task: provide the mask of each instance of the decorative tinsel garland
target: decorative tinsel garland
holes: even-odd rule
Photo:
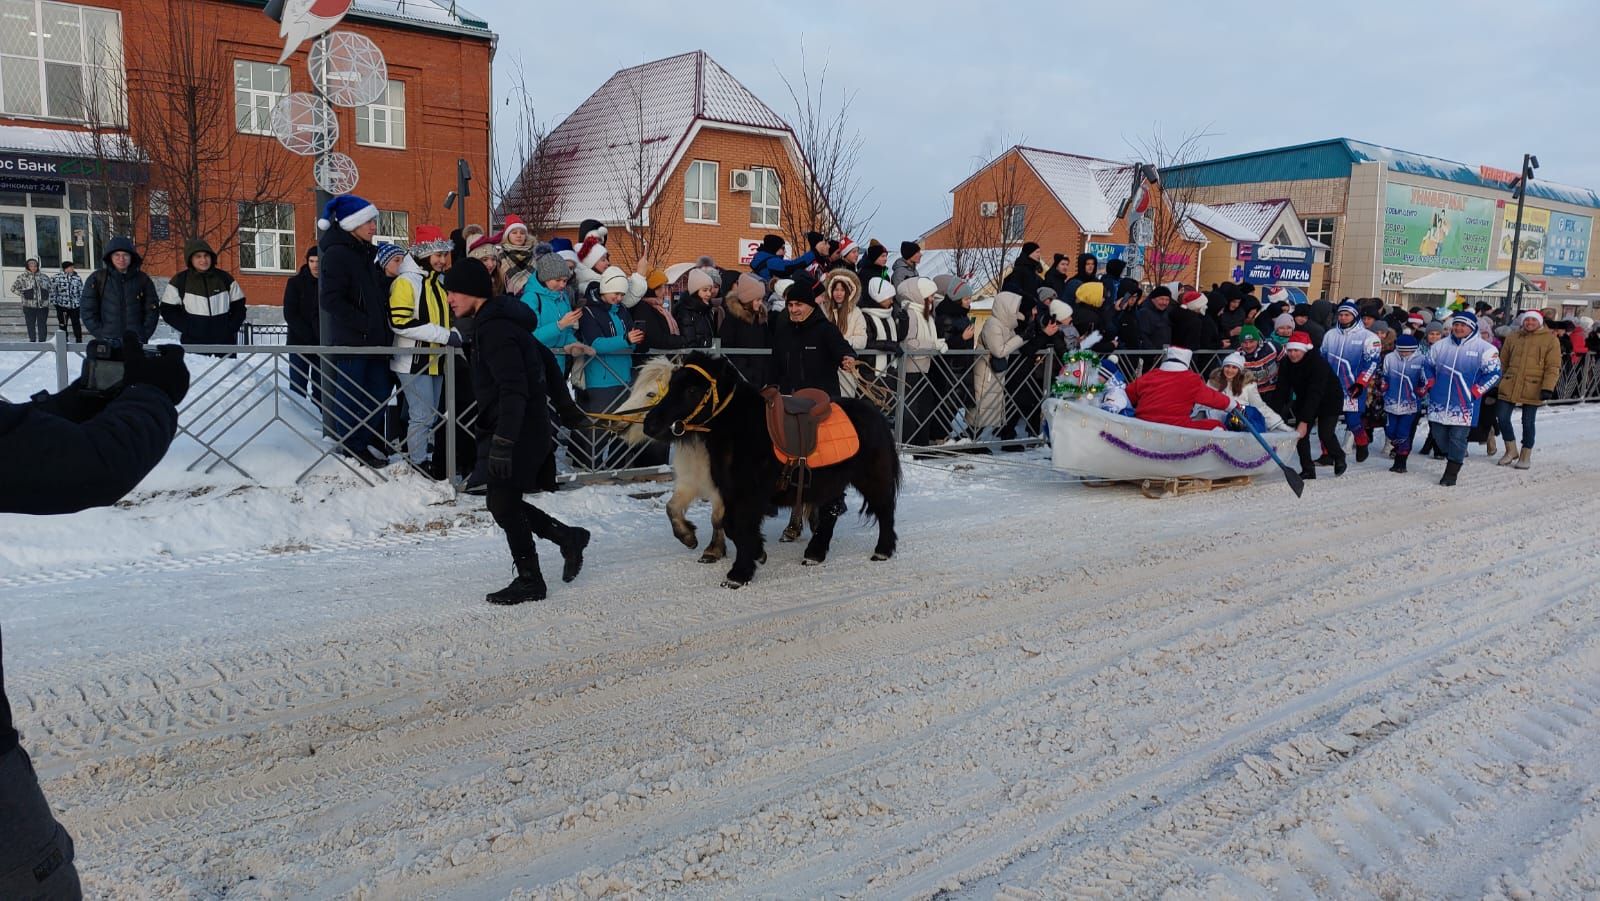
[[[1104,391],[1104,384],[1091,381],[1097,377],[1101,356],[1090,350],[1077,350],[1064,353],[1060,359],[1062,372],[1073,371],[1081,374],[1076,380],[1070,377],[1058,376],[1052,386],[1052,396],[1069,399],[1092,398]],[[1074,364],[1082,364],[1081,368]]]
[[[1190,451],[1168,452],[1161,452],[1146,450],[1126,442],[1106,431],[1101,431],[1099,436],[1117,448],[1145,459],[1161,461],[1172,461],[1193,459],[1210,451],[1232,466],[1242,469],[1255,469],[1267,462],[1271,456],[1264,455],[1253,461],[1237,459],[1218,445],[1210,443]]]

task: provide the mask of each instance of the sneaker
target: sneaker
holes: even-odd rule
[[[563,560],[562,581],[571,583],[580,572],[583,564],[583,552],[590,540],[591,535],[588,530],[577,527],[568,527],[566,535],[560,543],[560,548]]]

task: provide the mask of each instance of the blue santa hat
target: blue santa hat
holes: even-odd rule
[[[347,194],[334,197],[325,206],[322,216],[317,225],[320,230],[326,230],[336,224],[348,232],[378,217],[379,211],[372,203],[356,195]]]
[[[549,243],[551,252],[572,251],[575,249],[572,241],[563,237],[555,237],[550,239]]]
[[[1450,325],[1459,324],[1466,324],[1476,331],[1478,327],[1478,320],[1475,314],[1466,310],[1462,310],[1455,313],[1450,320]]]

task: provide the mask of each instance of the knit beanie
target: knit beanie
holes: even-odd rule
[[[580,224],[578,231],[578,239],[581,243],[593,235],[601,243],[605,243],[608,233],[606,228],[598,219],[584,219]]]
[[[1099,282],[1086,282],[1079,285],[1075,294],[1076,300],[1089,306],[1097,308],[1104,303],[1104,285]]]
[[[1053,288],[1046,286],[1042,286],[1036,290],[1038,301],[1043,304],[1047,304],[1057,299],[1059,295]]]
[[[1247,340],[1254,340],[1258,341],[1262,340],[1262,335],[1258,328],[1253,325],[1245,325],[1240,328],[1239,339],[1241,342]]]
[[[888,250],[885,246],[874,241],[870,244],[864,256],[865,262],[870,265],[878,265],[886,257]]]
[[[1172,298],[1172,293],[1169,287],[1165,285],[1160,285],[1150,291],[1149,298],[1152,299],[1160,297]]]
[[[917,254],[921,252],[922,248],[916,242],[910,241],[903,241],[900,246],[901,258],[909,260]]]
[[[687,273],[685,285],[687,293],[695,294],[707,287],[715,287],[715,282],[709,274],[702,268],[693,268]]]
[[[894,297],[896,292],[895,286],[887,279],[880,277],[875,277],[869,280],[867,287],[868,298],[877,303],[881,303]]]
[[[547,285],[552,281],[560,279],[569,279],[572,274],[566,261],[559,253],[550,253],[538,258],[535,265],[535,275],[541,284]]]
[[[480,265],[471,264],[454,265],[444,273],[443,286],[446,292],[457,293],[472,297],[487,299],[493,294],[493,283],[487,269]]]
[[[1033,254],[1039,250],[1040,245],[1032,241],[1023,243],[1020,253],[1020,258],[1030,258]]]
[[[667,284],[668,280],[667,275],[659,269],[652,269],[646,276],[647,289],[653,291],[663,285]]]
[[[1049,303],[1049,312],[1052,319],[1059,323],[1065,323],[1071,320],[1072,316],[1072,309],[1070,305],[1063,301],[1059,300],[1054,300]]]
[[[815,289],[812,283],[800,281],[793,281],[787,287],[782,296],[786,304],[803,304],[812,306],[816,305]]]
[[[1396,337],[1396,350],[1414,350],[1418,348],[1420,343],[1418,339],[1415,335],[1403,334]]]
[[[782,236],[774,234],[769,234],[763,237],[760,247],[761,251],[771,254],[780,254],[786,242]]]
[[[728,295],[735,301],[748,305],[764,301],[766,294],[766,286],[759,278],[749,273],[744,273],[739,275]]]
[[[406,252],[404,248],[388,242],[380,242],[377,246],[375,261],[379,268],[383,269],[394,259],[405,256]]]
[[[1246,369],[1246,362],[1244,356],[1236,351],[1227,355],[1222,361],[1222,367],[1233,366],[1242,370]]]
[[[622,272],[620,268],[609,269],[599,278],[598,291],[601,295],[610,294],[627,294],[629,286],[629,280],[627,275]]]
[[[1273,320],[1274,330],[1285,327],[1294,328],[1296,324],[1292,315],[1284,312]]]

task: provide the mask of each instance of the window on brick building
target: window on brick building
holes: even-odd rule
[[[295,251],[294,205],[285,203],[240,203],[240,266],[244,271],[295,272],[299,266]]]
[[[111,10],[35,0],[0,0],[0,110],[9,115],[119,125],[125,122],[122,39],[119,13]]]
[[[685,176],[684,193],[684,217],[686,222],[694,222],[715,224],[718,220],[718,163],[696,160],[690,164]]]
[[[379,211],[378,228],[374,241],[392,243],[402,247],[409,247],[410,238],[409,213],[404,211]]]
[[[750,225],[755,226],[777,227],[780,223],[781,209],[781,184],[775,170],[769,169],[757,168],[753,170],[754,180],[751,196],[751,206]]]
[[[1303,229],[1309,238],[1322,242],[1328,246],[1328,262],[1332,262],[1332,250],[1334,243],[1334,227],[1335,219],[1331,217],[1318,217],[1302,219]]]
[[[389,80],[384,95],[374,103],[357,108],[355,118],[357,144],[401,149],[405,148],[405,85],[401,81]]]
[[[236,59],[234,63],[235,83],[234,87],[236,122],[239,133],[270,135],[270,119],[272,108],[289,91],[289,69],[285,66]]]
[[[1024,240],[1024,235],[1026,220],[1026,206],[1021,204],[1007,206],[1003,223],[1002,243],[1011,243]]]

